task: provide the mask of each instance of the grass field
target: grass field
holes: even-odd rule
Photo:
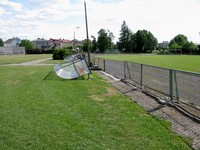
[[[123,55],[119,54],[121,55],[106,55],[98,56],[98,57],[107,59],[123,61],[128,61],[132,62],[145,64],[162,67],[167,68],[182,70],[193,72],[197,72],[200,73],[200,56],[190,55],[127,55]]]
[[[46,64],[55,64],[67,62],[64,60],[56,60],[50,59],[52,60],[47,60],[41,63]]]
[[[10,67],[0,67],[0,145],[1,149],[72,149],[121,149],[149,149],[153,150],[162,149],[190,149],[185,140],[169,130],[170,124],[146,113],[143,109],[115,90],[101,78],[93,74],[93,80],[63,80],[58,78],[52,73],[46,80],[42,80],[52,68],[48,66],[14,66]]]
[[[37,55],[8,55],[4,56],[0,55],[0,65],[5,64],[17,64],[29,61],[40,59],[47,58],[51,58],[52,56],[52,54],[39,54]]]

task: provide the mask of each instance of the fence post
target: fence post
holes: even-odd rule
[[[103,64],[104,68],[104,72],[106,70],[105,67],[105,58],[103,61],[104,66]]]
[[[126,78],[126,61],[124,61],[124,81]]]
[[[140,85],[142,89],[143,83],[143,64],[141,64],[140,79]]]
[[[98,67],[99,65],[99,57],[98,59]]]
[[[174,99],[173,98],[173,71],[171,68],[169,71],[169,92],[170,100]]]
[[[179,99],[179,95],[178,86],[176,72],[178,71],[174,70],[174,85],[175,83],[174,87],[175,85],[176,94],[176,98]]]

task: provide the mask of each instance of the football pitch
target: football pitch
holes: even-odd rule
[[[108,59],[122,61],[126,61],[138,63],[150,65],[155,66],[172,69],[187,71],[192,72],[196,72],[200,73],[200,56],[194,55],[140,55],[122,54],[114,55],[102,55],[97,57]]]
[[[44,78],[52,68],[52,66],[14,66],[0,66],[0,121],[0,145],[1,149],[192,149],[188,144],[192,144],[189,139],[181,137],[170,131],[170,123],[156,117],[147,113],[138,105],[130,101],[130,99],[117,91],[104,80],[93,73],[93,80],[82,79],[72,80],[63,80],[57,77],[53,74],[46,80]],[[8,63],[13,63],[17,59],[18,61],[18,56],[12,56]],[[33,58],[24,56],[19,59],[21,61],[27,59],[31,62]],[[6,64],[9,60],[2,60],[2,64]]]

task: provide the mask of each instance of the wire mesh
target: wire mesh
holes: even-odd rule
[[[143,65],[143,86],[147,87],[151,87],[150,88],[160,92],[164,94],[170,95],[169,94],[169,87],[170,89],[169,84],[170,81],[169,76],[169,69],[167,69],[156,67],[145,65]]]
[[[141,64],[138,64],[130,62],[125,62],[125,78],[128,79],[129,79],[137,83],[140,83],[141,81]]]
[[[160,93],[172,98],[175,98],[180,101],[194,106],[200,108],[200,74],[196,73],[192,73],[181,71],[152,66],[139,64],[138,63],[128,62],[110,60],[106,60],[99,58],[96,57],[94,60],[95,65],[97,65],[103,70],[121,79],[129,79],[127,80],[137,82],[139,86],[143,86],[146,90],[153,90]]]
[[[192,105],[196,106],[200,108],[200,74],[198,74],[186,72],[174,70],[174,80],[173,88],[174,92],[173,96],[177,98],[179,100]]]
[[[124,79],[124,62],[120,61],[109,60],[105,60],[105,71],[121,79]]]

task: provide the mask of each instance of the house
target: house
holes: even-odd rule
[[[73,44],[70,40],[64,39],[60,39],[62,38],[58,39],[54,39],[50,38],[49,42],[51,46],[51,48],[62,48],[66,47],[73,46]]]
[[[33,45],[34,48],[38,50],[46,50],[50,49],[51,46],[49,40],[45,40],[44,38],[38,38],[38,39],[31,41]]]
[[[22,40],[16,37],[17,38],[12,37],[14,38],[9,39],[4,42],[4,47],[8,47],[12,46],[12,47],[16,46],[20,46],[19,45],[21,41]]]
[[[158,48],[164,49],[168,49],[169,47],[169,42],[167,41],[163,41],[163,42],[158,44]]]
[[[80,41],[76,39],[74,39],[71,41],[73,45],[73,49],[77,50],[78,52],[79,50],[79,48],[83,46],[84,41]]]

